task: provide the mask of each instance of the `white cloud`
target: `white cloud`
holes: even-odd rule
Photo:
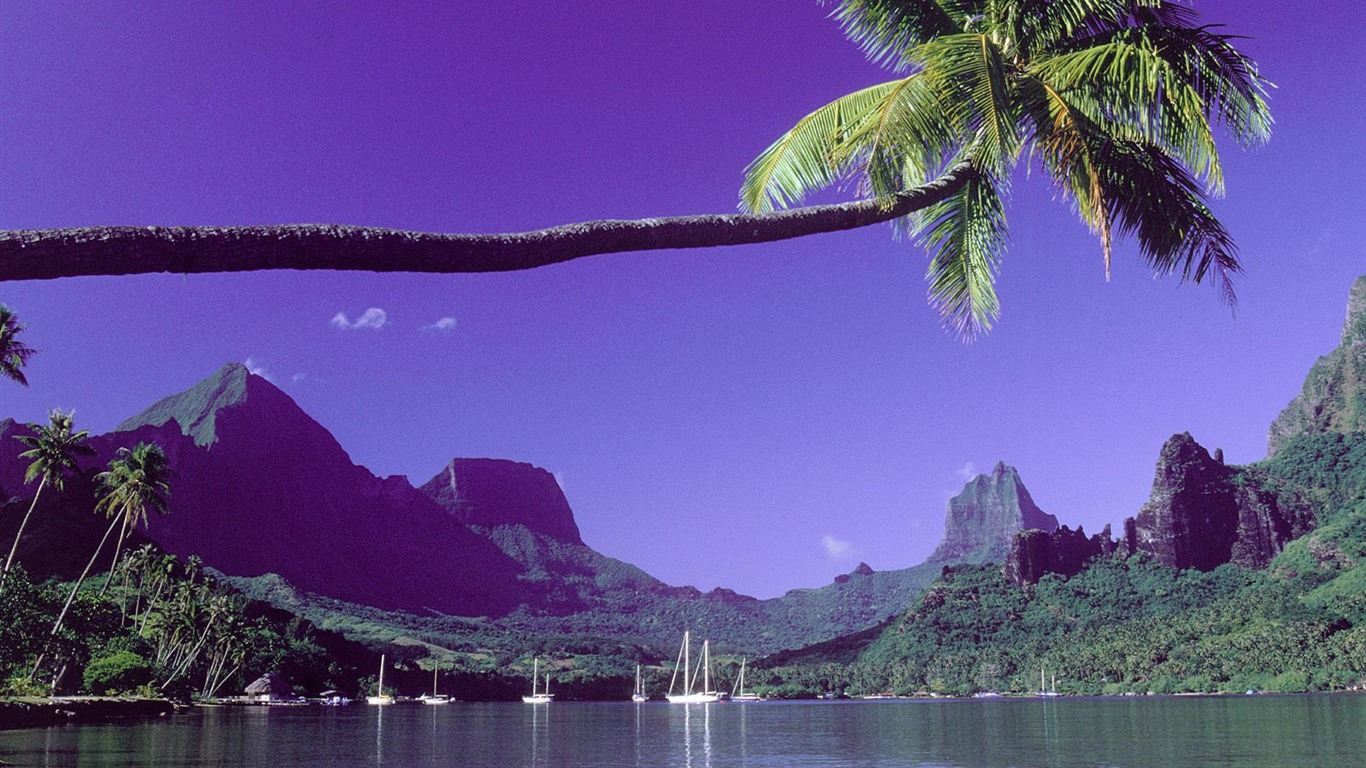
[[[424,326],[422,326],[422,330],[445,332],[450,332],[454,331],[457,325],[457,320],[453,317],[448,316],[441,318],[435,322]]]
[[[250,374],[254,374],[274,383],[274,379],[261,362],[253,357],[247,357],[243,364]]]
[[[850,558],[853,554],[854,550],[851,542],[838,539],[828,534],[823,536],[821,542],[826,551],[828,557],[836,560]]]
[[[367,328],[375,330],[381,329],[388,321],[387,313],[382,308],[370,307],[354,321],[350,321],[345,313],[339,312],[330,320],[331,324],[339,329],[350,330]]]
[[[955,471],[955,474],[961,478],[964,482],[968,482],[974,479],[979,474],[973,463],[970,461],[963,466]]]

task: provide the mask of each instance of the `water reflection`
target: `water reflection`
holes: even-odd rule
[[[1366,696],[1264,697],[1208,699],[1039,700],[887,702],[654,705],[560,703],[531,707],[519,704],[459,704],[442,708],[408,707],[317,709],[217,708],[136,723],[0,731],[0,763],[31,766],[98,768],[134,765],[267,767],[271,768],[397,766],[405,768],[500,768],[573,765],[611,768],[730,768],[747,764],[791,768],[851,768],[876,765],[903,768],[1003,768],[1018,766],[1139,768],[1166,767],[1310,768],[1359,764],[1366,751]]]
[[[712,763],[711,732],[711,720],[712,704],[704,703],[700,704],[683,704],[684,732],[684,767],[694,768],[694,719],[698,720],[697,727],[702,732],[696,740],[697,764],[700,768],[711,768]]]
[[[383,765],[383,736],[384,706],[376,706],[375,751],[375,763],[378,767]]]
[[[552,704],[536,704],[530,706],[531,714],[531,765],[549,765],[550,739],[550,721]]]

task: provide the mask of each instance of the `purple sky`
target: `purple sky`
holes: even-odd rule
[[[1349,283],[1366,269],[1358,244],[1366,239],[1366,129],[1360,73],[1366,12],[1355,0],[1331,0],[1298,6],[1221,0],[1195,4],[1207,19],[1232,24],[1275,83],[1273,142],[1256,152],[1226,151],[1228,194],[1215,208],[1239,241],[1245,267],[1236,319],[1210,288],[1152,279],[1126,243],[1107,284],[1097,243],[1039,176],[1019,182],[1009,212],[1012,242],[1000,282],[1004,316],[994,333],[968,347],[946,335],[924,300],[924,254],[883,227],[764,246],[603,256],[524,273],[460,276],[275,273],[70,279],[0,285],[0,296],[28,325],[31,388],[0,387],[0,415],[40,422],[50,406],[76,407],[78,426],[99,432],[236,359],[261,370],[336,436],[358,464],[423,483],[453,456],[513,458],[543,466],[559,476],[588,544],[676,584],[729,587],[762,597],[824,583],[863,560],[880,570],[919,563],[940,539],[945,503],[969,475],[1002,460],[1017,466],[1040,507],[1091,532],[1134,513],[1147,497],[1157,452],[1168,435],[1186,430],[1236,463],[1263,457],[1267,425],[1297,391],[1311,362],[1336,344]],[[325,222],[464,232],[522,230],[586,219],[734,211],[744,165],[802,115],[840,95],[890,77],[867,63],[816,2],[472,2],[458,3],[0,3],[0,228]],[[368,314],[385,322],[342,329]]]

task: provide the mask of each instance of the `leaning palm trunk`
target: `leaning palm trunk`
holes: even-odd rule
[[[21,522],[14,541],[5,563],[3,573],[8,574],[15,557],[25,527],[38,502],[40,496],[48,481],[48,476],[44,474],[30,506]]]
[[[32,682],[43,663],[47,647],[57,635],[80,588],[92,569],[105,543],[120,520],[115,519],[110,525],[87,565],[73,586],[64,605],[53,626],[45,643],[44,650],[37,659],[27,679]]]
[[[102,596],[106,593],[114,576],[118,564],[121,551],[127,532],[127,517],[122,517],[123,524],[120,528],[120,532],[116,542],[114,553],[106,579],[98,595]]]
[[[287,269],[312,269],[386,272],[468,273],[524,270],[593,255],[633,251],[710,247],[770,242],[867,226],[899,218],[955,195],[976,172],[962,163],[937,180],[885,200],[870,200],[757,214],[709,215],[581,222],[529,232],[484,234],[442,234],[340,225],[292,225],[249,227],[94,227],[75,229],[0,231],[0,280],[48,279],[81,275],[113,275],[169,272],[182,274]]]
[[[199,639],[194,646],[189,649],[182,658],[168,678],[161,684],[160,689],[164,690],[170,683],[189,672],[193,664],[198,658],[206,642],[211,635],[217,616],[211,615]]]

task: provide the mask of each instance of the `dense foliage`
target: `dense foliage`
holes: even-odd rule
[[[799,696],[831,692],[866,694],[874,692],[968,694],[979,691],[1031,692],[1039,689],[1041,672],[1064,693],[1085,694],[1336,690],[1366,686],[1366,546],[1366,433],[1305,435],[1294,438],[1273,458],[1248,469],[1288,493],[1311,503],[1319,516],[1316,530],[1290,543],[1265,572],[1225,565],[1209,572],[1169,569],[1142,556],[1101,558],[1070,580],[1050,575],[1024,589],[1006,580],[996,565],[948,567],[909,613],[863,636],[770,658],[751,676],[755,684],[779,695]]]
[[[331,687],[356,689],[358,661],[370,669],[370,650],[316,629],[295,617],[253,603],[204,572],[195,557],[184,563],[146,546],[126,554],[110,577],[107,590],[93,580],[80,589],[55,637],[48,632],[68,593],[69,586],[53,580],[36,585],[18,565],[0,583],[0,693],[45,694],[49,692],[136,693],[182,697],[239,694],[252,678],[268,670],[281,670],[305,692]],[[33,669],[38,658],[45,659],[41,670]]]

